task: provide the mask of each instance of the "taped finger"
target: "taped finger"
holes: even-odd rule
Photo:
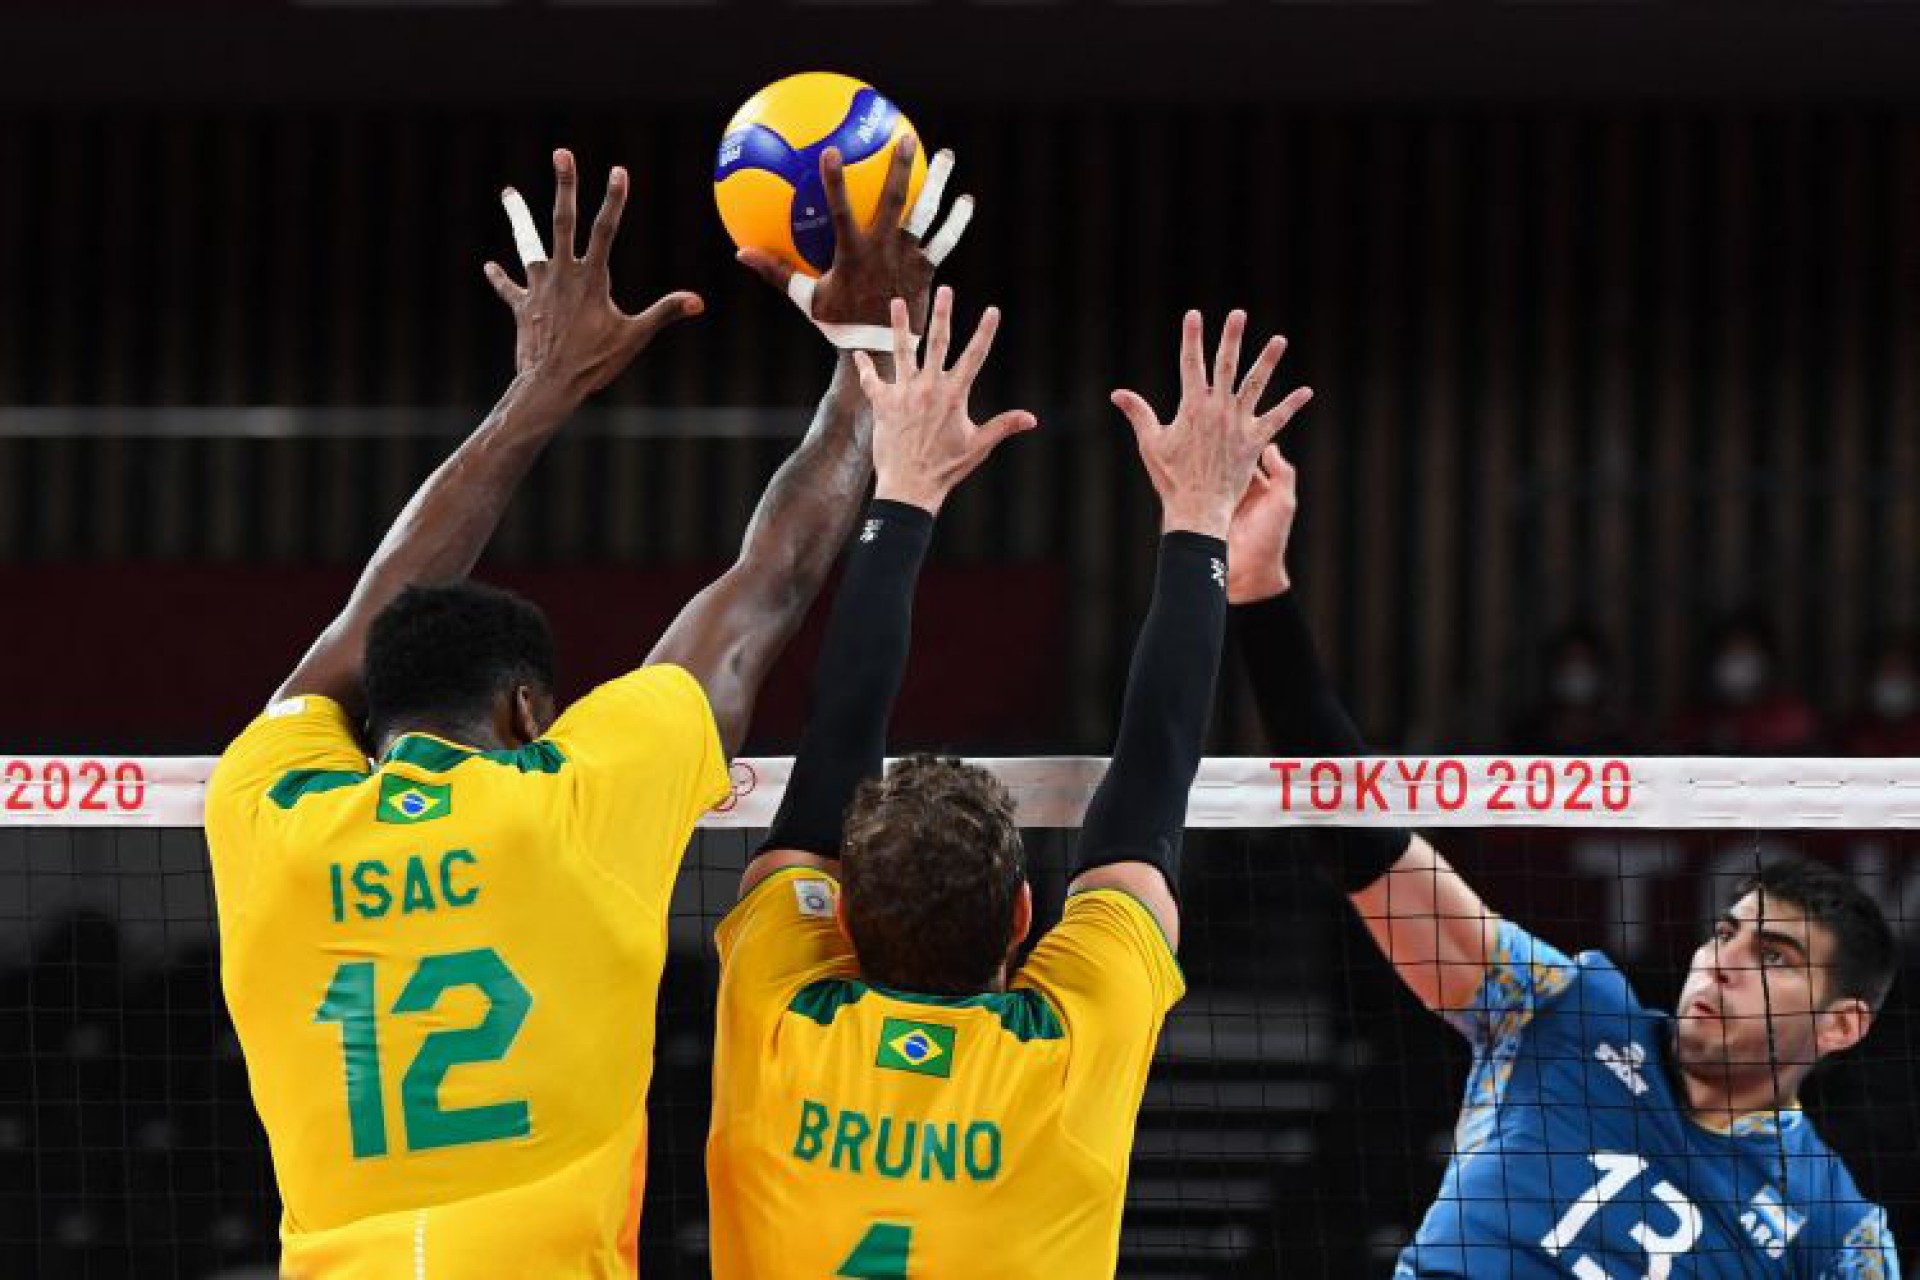
[[[974,211],[974,203],[971,196],[961,196],[955,203],[951,213],[939,231],[925,247],[925,253],[929,261],[937,267],[949,256],[960,240],[972,219]]]
[[[937,216],[948,180],[954,168],[955,158],[950,150],[944,149],[938,152],[930,164],[920,193],[904,226],[907,233],[917,239],[923,239]]]
[[[508,217],[517,252],[524,266],[528,267],[548,261],[548,257],[525,199],[516,189],[508,188],[502,194],[502,202]]]
[[[796,270],[788,279],[786,288],[789,297],[804,315],[812,319],[812,306],[817,283],[816,279]]]
[[[787,281],[786,292],[796,306],[835,348],[840,350],[891,353],[894,348],[894,336],[890,327],[870,324],[824,322],[813,317],[813,304],[818,283],[816,279],[794,270]]]

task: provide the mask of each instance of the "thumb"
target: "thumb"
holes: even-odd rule
[[[635,327],[647,340],[661,330],[682,320],[703,314],[704,301],[696,294],[686,291],[677,291],[663,296],[633,319]]]
[[[770,286],[784,295],[787,291],[789,281],[795,272],[794,266],[784,260],[762,249],[748,246],[740,248],[736,255],[736,260],[751,270]]]
[[[1117,389],[1111,393],[1111,401],[1127,420],[1137,436],[1144,441],[1159,426],[1156,414],[1143,398],[1131,390]]]
[[[489,260],[484,264],[483,271],[486,278],[500,299],[510,307],[516,308],[527,291],[514,281],[497,262]]]
[[[1009,437],[1036,429],[1039,424],[1035,415],[1025,410],[1010,410],[997,415],[976,429],[977,452],[984,457]]]

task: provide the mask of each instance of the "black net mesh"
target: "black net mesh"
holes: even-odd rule
[[[1386,1276],[1439,1184],[1468,1063],[1464,1042],[1409,997],[1346,907],[1303,866],[1296,837],[1284,831],[1192,831],[1187,846],[1182,960],[1191,993],[1170,1018],[1141,1112],[1121,1254],[1123,1276]],[[250,1105],[243,1063],[221,1003],[204,843],[198,831],[0,829],[0,1275],[171,1277],[273,1274],[278,1207],[263,1135]],[[1868,884],[1904,937],[1920,901],[1920,850],[1906,833],[1507,831],[1442,832],[1436,841],[1498,909],[1564,949],[1602,948],[1627,970],[1647,1004],[1668,1006],[1725,890],[1769,853],[1796,851],[1845,867]],[[706,1274],[705,1138],[714,974],[710,938],[756,832],[705,831],[694,840],[675,900],[661,1014],[642,1266],[650,1277]],[[1888,1207],[1896,1238],[1920,1239],[1920,1152],[1909,973],[1864,1048],[1817,1071],[1804,1100],[1869,1197]],[[1068,832],[1028,832],[1042,922],[1059,912]]]

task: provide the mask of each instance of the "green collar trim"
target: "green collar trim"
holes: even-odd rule
[[[1021,1042],[1061,1040],[1065,1035],[1064,1028],[1053,1008],[1038,991],[1026,988],[964,996],[947,996],[903,991],[855,979],[827,978],[804,985],[789,1002],[788,1009],[823,1026],[830,1026],[843,1008],[857,1003],[870,993],[907,1003],[949,1008],[984,1008],[994,1013],[1004,1030]]]
[[[568,759],[554,743],[543,739],[514,750],[479,751],[450,743],[423,733],[408,733],[395,740],[382,758],[381,764],[403,763],[436,773],[449,772],[467,760],[478,759],[513,768],[523,773],[557,774]]]
[[[277,807],[290,811],[300,800],[309,795],[319,794],[364,783],[370,775],[363,772],[311,769],[289,771],[269,790],[268,797]]]

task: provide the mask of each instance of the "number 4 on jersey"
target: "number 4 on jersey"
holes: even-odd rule
[[[840,1265],[834,1275],[852,1280],[906,1280],[912,1230],[911,1226],[888,1223],[875,1223],[864,1234],[852,1252]]]

